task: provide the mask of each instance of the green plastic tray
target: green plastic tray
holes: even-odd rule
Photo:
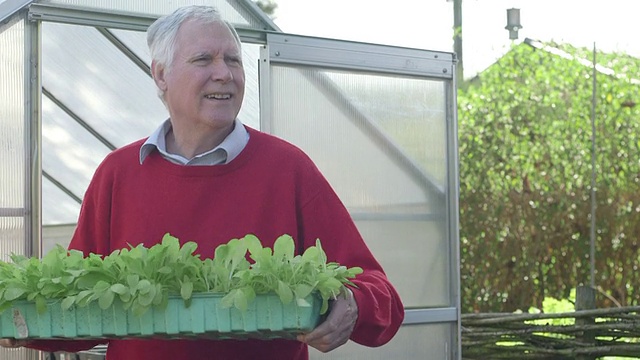
[[[219,339],[236,339],[257,338],[261,339],[284,338],[294,338],[299,333],[311,330],[319,323],[321,299],[313,294],[306,299],[311,306],[299,306],[295,301],[284,305],[276,295],[258,295],[246,311],[221,307],[222,294],[193,294],[191,305],[187,308],[180,297],[170,297],[166,308],[153,307],[140,316],[135,315],[129,310],[124,310],[120,301],[114,301],[113,306],[103,311],[95,301],[84,307],[76,307],[63,311],[59,303],[50,303],[46,312],[39,314],[33,302],[17,302],[10,308],[0,314],[0,338],[35,339],[70,338],[106,338],[157,337],[180,338],[199,337]]]

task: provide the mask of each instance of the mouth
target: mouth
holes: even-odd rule
[[[209,94],[205,95],[205,98],[215,100],[228,100],[232,98],[232,95],[229,93],[211,93],[213,94]]]

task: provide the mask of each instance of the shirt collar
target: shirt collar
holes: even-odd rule
[[[140,164],[142,164],[149,154],[155,149],[166,159],[172,162],[183,165],[208,165],[225,164],[230,162],[239,155],[246,145],[249,139],[249,135],[246,129],[239,119],[235,119],[234,128],[230,134],[225,138],[221,144],[212,149],[197,155],[191,159],[187,159],[179,155],[169,153],[166,149],[166,135],[171,129],[171,123],[168,118],[152,133],[141,147],[139,156]]]

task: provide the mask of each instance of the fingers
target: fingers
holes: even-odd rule
[[[330,312],[325,321],[309,333],[298,336],[299,341],[306,343],[322,352],[328,352],[346,343],[350,337],[358,317],[358,308],[351,290],[347,289],[345,293],[333,301]]]

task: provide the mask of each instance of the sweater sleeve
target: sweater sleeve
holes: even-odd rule
[[[312,246],[319,237],[323,248],[327,254],[328,260],[337,262],[348,267],[361,267],[364,271],[355,278],[353,282],[357,287],[352,289],[358,308],[358,318],[350,339],[360,344],[371,347],[375,347],[383,345],[390,341],[397,332],[404,318],[404,307],[399,295],[361,236],[346,208],[327,182],[323,180],[314,189],[321,189],[309,202],[304,205],[302,213],[302,228],[300,232],[304,237],[306,246]]]
[[[107,255],[111,252],[110,239],[112,192],[113,175],[104,168],[108,168],[107,162],[110,158],[108,157],[98,168],[84,196],[76,229],[69,245],[69,249],[79,250],[83,252],[85,256],[91,253],[103,255]]]

